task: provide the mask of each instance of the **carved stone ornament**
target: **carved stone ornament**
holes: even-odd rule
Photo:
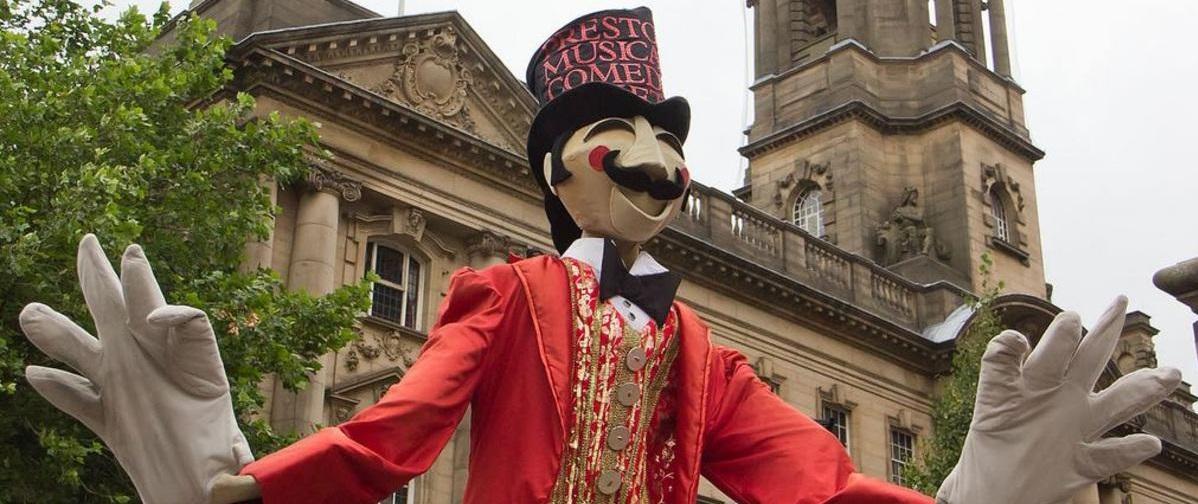
[[[775,192],[773,196],[773,201],[776,208],[781,209],[787,201],[788,196],[797,185],[805,181],[813,184],[829,194],[833,191],[832,173],[830,169],[830,162],[820,163],[813,163],[808,160],[797,160],[795,164],[793,170],[784,177],[776,182]]]
[[[489,231],[482,231],[466,242],[466,249],[468,256],[475,257],[496,257],[505,259],[512,246],[512,242],[509,237]]]
[[[394,208],[391,221],[391,233],[410,236],[414,240],[418,242],[422,239],[425,230],[427,226],[427,220],[424,214],[421,210],[414,208]]]
[[[463,65],[457,45],[457,34],[453,27],[445,27],[432,36],[409,41],[402,47],[402,57],[396,64],[392,76],[374,88],[373,92],[407,103],[418,111],[436,119],[469,131],[474,131],[475,125],[469,114],[467,99],[467,90],[473,83],[472,72]]]
[[[826,388],[822,387],[817,387],[817,393],[820,400],[827,403],[836,405],[841,407],[848,411],[852,411],[858,404],[857,402],[847,399],[838,384],[833,384]]]
[[[915,256],[933,256],[942,260],[947,260],[951,257],[947,248],[937,241],[933,228],[924,219],[923,209],[918,204],[918,188],[906,187],[900,204],[893,211],[891,217],[875,228],[875,244],[881,250],[882,264],[888,266]]]
[[[308,183],[314,190],[331,192],[340,196],[347,202],[353,202],[362,198],[362,187],[360,182],[351,179],[339,171],[320,165],[315,165],[309,170]]]
[[[982,194],[986,195],[996,186],[1007,195],[1008,199],[1015,204],[1016,207],[1018,222],[1023,223],[1023,211],[1025,206],[1025,202],[1020,190],[1020,184],[1011,177],[1004,166],[1000,164],[990,165],[982,164]]]
[[[391,362],[402,362],[405,367],[410,367],[415,361],[419,352],[419,346],[405,340],[400,331],[394,330],[384,333],[374,333],[375,344],[366,343],[366,339],[361,330],[355,330],[360,335],[352,343],[346,357],[346,366],[351,371],[356,370],[362,360],[371,361],[384,356]]]
[[[891,425],[907,431],[913,434],[918,434],[924,429],[921,425],[913,423],[910,412],[905,409],[899,409],[896,415],[888,417]]]

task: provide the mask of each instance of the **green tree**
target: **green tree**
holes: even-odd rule
[[[85,232],[96,232],[114,262],[128,243],[142,243],[169,300],[205,309],[212,316],[242,427],[259,455],[287,441],[253,416],[264,401],[257,387],[265,373],[275,373],[290,389],[304,386],[306,373],[319,369],[319,356],[348,342],[355,316],[368,307],[367,283],[352,285],[320,298],[287,291],[270,271],[238,273],[247,237],[266,237],[275,208],[260,181],[266,178],[289,184],[305,176],[310,156],[322,156],[312,124],[253,114],[254,102],[248,95],[221,95],[233,76],[223,57],[231,42],[214,36],[214,22],[184,18],[174,25],[174,40],[170,45],[148,49],[168,20],[166,5],[150,18],[131,9],[112,22],[97,15],[101,6],[87,8],[67,0],[0,0],[0,270],[0,432],[0,502],[127,502],[136,498],[129,482],[103,446],[82,425],[52,407],[24,383],[23,370],[27,364],[54,365],[27,342],[18,325],[18,313],[27,302],[44,302],[92,330],[75,275],[75,248]]]
[[[974,313],[964,334],[956,340],[950,373],[940,379],[940,390],[932,406],[932,434],[921,441],[921,449],[915,461],[906,467],[903,476],[907,486],[933,496],[958,462],[973,415],[982,357],[989,340],[1005,329],[993,305],[1003,286],[1001,282],[995,284],[991,277],[994,262],[987,252],[981,258],[979,269],[982,278],[981,295],[968,301]]]

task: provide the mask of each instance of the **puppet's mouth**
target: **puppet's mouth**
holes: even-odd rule
[[[686,188],[687,180],[683,172],[676,168],[674,180],[667,178],[655,180],[643,170],[636,167],[623,168],[616,165],[615,160],[619,154],[620,150],[611,150],[602,157],[602,169],[612,182],[621,188],[636,192],[648,193],[655,200],[669,201],[681,197]]]

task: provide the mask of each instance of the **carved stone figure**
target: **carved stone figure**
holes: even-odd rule
[[[882,265],[890,265],[917,256],[933,256],[939,259],[946,260],[950,258],[948,250],[936,241],[934,229],[924,219],[923,209],[918,204],[918,188],[906,187],[900,204],[893,210],[890,218],[878,226],[875,231],[875,243],[881,249]]]

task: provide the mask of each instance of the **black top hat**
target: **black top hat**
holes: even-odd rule
[[[531,59],[526,74],[526,84],[541,105],[529,131],[527,149],[530,168],[545,196],[545,206],[555,246],[561,253],[582,233],[559,200],[549,189],[542,167],[545,156],[559,137],[605,117],[630,117],[640,115],[685,141],[690,125],[690,106],[683,97],[664,98],[652,13],[647,7],[630,10],[606,10],[584,15],[566,24],[545,41]]]

